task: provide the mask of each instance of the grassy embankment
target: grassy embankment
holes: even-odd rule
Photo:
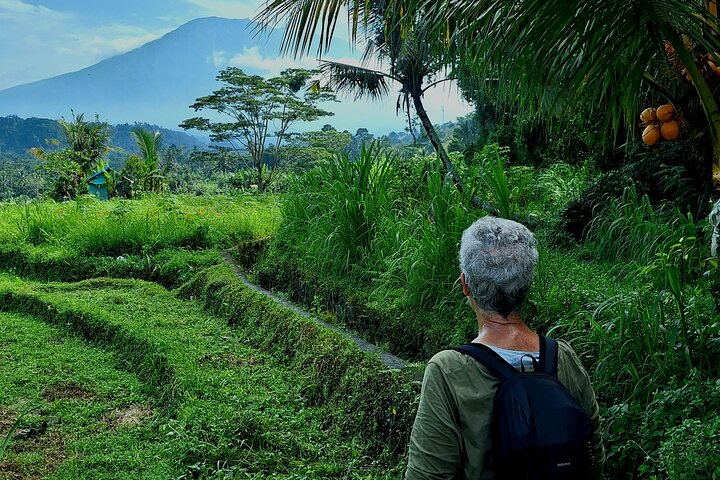
[[[39,407],[20,422],[23,429],[47,422],[47,430],[34,437],[12,439],[2,470],[30,477],[40,473],[52,478],[176,478],[182,475],[223,478],[227,476],[306,478],[346,476],[353,478],[392,478],[393,456],[383,455],[383,438],[393,434],[393,416],[383,398],[365,399],[365,389],[371,386],[379,391],[390,385],[402,390],[402,375],[384,371],[377,361],[331,333],[318,330],[311,321],[295,317],[246,291],[242,314],[232,325],[203,311],[197,303],[180,300],[160,286],[138,280],[93,279],[75,283],[32,283],[9,277],[0,278],[0,303],[4,310],[22,314],[3,315],[0,343],[7,346],[1,406],[8,418],[16,418],[27,405]],[[117,424],[128,412],[135,416],[126,426]],[[93,347],[82,344],[77,335],[90,342]],[[403,396],[415,398],[410,390]]]
[[[188,196],[152,197],[138,201],[116,200],[106,203],[87,196],[68,203],[41,201],[26,204],[0,203],[0,268],[37,278],[67,281],[107,275],[118,277],[136,277],[160,281],[168,286],[177,285],[188,279],[178,262],[189,261],[199,267],[217,262],[215,250],[268,236],[276,230],[279,217],[279,197],[266,197],[241,196],[192,197]]]

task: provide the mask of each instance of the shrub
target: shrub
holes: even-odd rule
[[[717,461],[720,457],[720,416],[710,416],[702,420],[696,419],[687,419],[680,425],[671,429],[668,433],[668,438],[662,443],[658,453],[671,480],[678,480],[689,478],[700,480],[715,480],[720,478],[720,465]]]

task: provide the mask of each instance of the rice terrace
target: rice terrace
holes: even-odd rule
[[[492,331],[491,318],[520,319],[540,342],[539,357],[547,351],[543,336],[552,337],[577,363],[592,411],[595,479],[720,479],[720,53],[720,23],[715,0],[558,1],[276,0],[265,2],[159,2],[144,7],[130,0],[122,11],[111,5],[93,6],[80,16],[78,3],[0,1],[1,30],[47,35],[46,47],[59,41],[53,29],[81,29],[80,20],[94,18],[102,28],[85,25],[102,57],[85,57],[79,71],[9,83],[31,69],[7,52],[0,81],[0,479],[400,479],[503,478],[496,416],[486,425],[463,425],[461,390],[437,358]],[[509,244],[529,243],[529,277],[508,309],[486,309],[477,288],[505,299],[515,255],[489,259],[509,279],[478,284],[467,266],[467,232],[493,217],[511,232]],[[466,434],[475,427],[488,434],[482,474],[471,474],[473,447],[485,440]],[[455,434],[420,439],[429,410]],[[433,371],[448,384],[443,406],[431,403]],[[517,368],[531,375],[547,364],[523,354]],[[569,366],[557,362],[554,381],[562,388]],[[114,50],[100,41],[102,34],[134,49]],[[487,368],[495,391],[504,388]],[[45,31],[31,27],[50,20]]]

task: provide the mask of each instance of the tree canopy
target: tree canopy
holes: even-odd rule
[[[196,129],[210,132],[210,137],[213,142],[230,145],[236,151],[248,154],[256,174],[256,182],[260,191],[265,190],[272,182],[277,171],[276,167],[289,161],[283,155],[282,144],[287,138],[291,126],[298,122],[313,121],[333,114],[316,106],[321,101],[333,100],[334,96],[326,90],[312,90],[306,87],[310,79],[317,71],[301,69],[289,69],[282,72],[280,76],[267,79],[257,75],[248,75],[238,68],[228,67],[220,72],[216,79],[224,85],[208,96],[201,97],[191,106],[195,111],[212,110],[228,117],[228,121],[215,121],[202,117],[192,117],[179,125],[185,129]],[[270,158],[266,159],[267,152]]]

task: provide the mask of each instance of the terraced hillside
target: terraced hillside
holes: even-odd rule
[[[260,348],[263,318],[251,309],[244,311],[248,324],[209,314],[197,301],[184,300],[159,285],[141,280],[94,279],[73,283],[39,283],[4,274],[0,280],[0,380],[0,433],[10,441],[0,462],[0,478],[95,478],[396,478],[401,467],[378,431],[392,435],[392,415],[398,415],[401,403],[391,415],[381,403],[349,410],[365,396],[354,392],[365,389],[374,369],[392,385],[399,377],[378,367],[378,360],[329,335],[286,311],[283,315],[299,327],[283,329],[290,339],[264,338],[281,349]],[[302,355],[303,348],[282,354],[288,342],[313,345],[313,357]],[[258,300],[254,301],[267,319],[284,310]],[[328,377],[323,368],[339,368],[338,357],[347,363],[338,373],[347,381]],[[245,305],[254,303],[248,296]],[[325,342],[325,350],[316,347]]]

